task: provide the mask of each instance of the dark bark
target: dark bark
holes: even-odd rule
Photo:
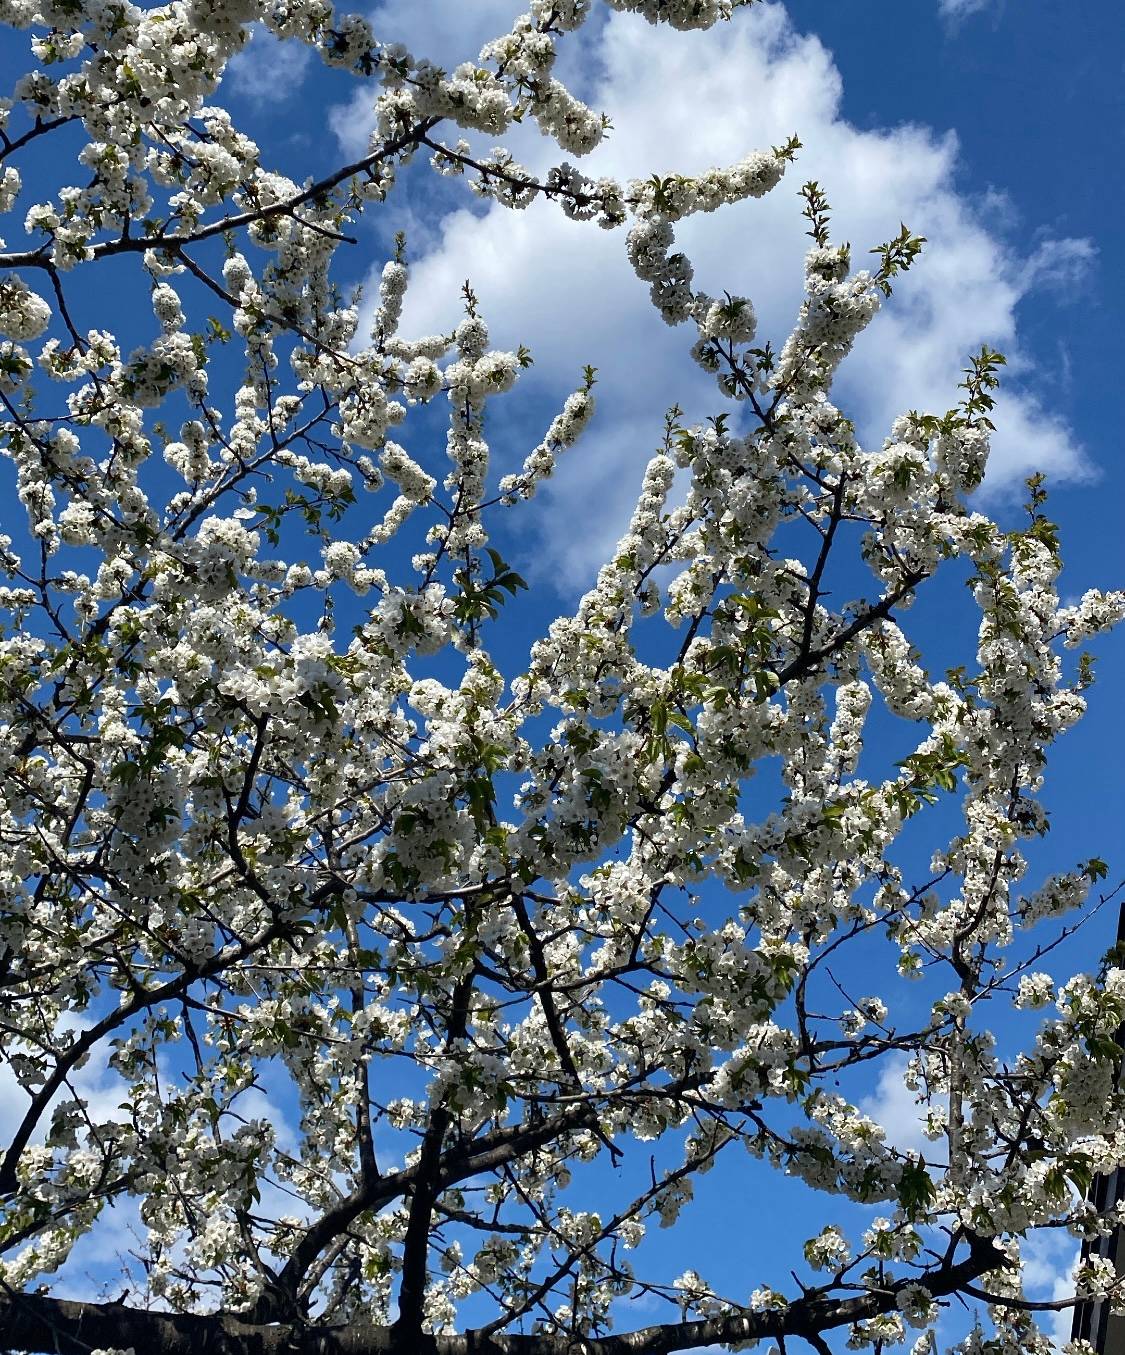
[[[955,1294],[989,1271],[1009,1263],[989,1240],[970,1239],[968,1255],[961,1261],[907,1276],[886,1290],[844,1298],[809,1293],[783,1313],[748,1313],[657,1325],[605,1337],[574,1340],[568,1336],[462,1334],[446,1336],[407,1333],[361,1321],[331,1328],[299,1323],[252,1323],[233,1316],[171,1314],[139,1310],[120,1303],[73,1302],[36,1294],[0,1296],[0,1340],[8,1351],[39,1355],[88,1355],[93,1346],[133,1347],[138,1355],[664,1355],[717,1343],[785,1337],[805,1338],[817,1351],[823,1348],[822,1334],[894,1309],[897,1289],[910,1282],[922,1282],[936,1299]]]

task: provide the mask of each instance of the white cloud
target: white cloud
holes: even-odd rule
[[[983,11],[992,4],[994,0],[938,0],[939,12],[947,19],[959,23],[973,14]]]
[[[485,43],[510,31],[514,18],[526,11],[527,5],[518,0],[449,0],[381,0],[373,12],[372,20],[377,36],[381,41],[405,43],[416,56],[423,56],[449,70],[465,60],[474,60]]]
[[[1040,1231],[1029,1234],[1021,1244],[1025,1294],[1037,1301],[1056,1301],[1072,1298],[1075,1292],[1074,1272],[1079,1259],[1080,1248],[1075,1239],[1065,1232]],[[1068,1307],[1055,1312],[1039,1314],[1037,1320],[1041,1328],[1053,1341],[1057,1349],[1070,1340],[1074,1308]]]
[[[90,1119],[96,1123],[122,1120],[125,1116],[119,1104],[127,1099],[129,1084],[104,1062],[106,1047],[103,1041],[92,1048],[88,1062],[71,1073],[65,1085],[54,1096],[50,1104],[51,1109],[60,1102],[76,1097],[85,1105]],[[32,1098],[19,1082],[9,1064],[4,1062],[0,1064],[0,1145],[9,1144],[30,1108]],[[93,1020],[67,1013],[58,1023],[59,1030],[70,1030],[80,1033],[94,1025]],[[50,1124],[50,1109],[40,1116],[32,1142],[41,1143]]]
[[[1093,242],[1087,239],[1066,238],[1062,239],[1045,238],[1027,261],[1026,285],[1038,287],[1049,286],[1065,294],[1072,292],[1087,280],[1093,267],[1097,252]]]
[[[328,125],[350,162],[354,162],[368,153],[368,140],[375,121],[373,107],[374,92],[370,85],[359,85],[347,102],[332,106],[328,112]]]
[[[280,40],[262,26],[251,29],[251,39],[245,48],[232,59],[227,68],[224,90],[259,104],[276,103],[292,95],[303,82],[312,53],[310,48],[295,40]]]
[[[141,1219],[139,1199],[120,1197],[103,1207],[91,1229],[77,1240],[67,1260],[50,1283],[54,1296],[82,1301],[95,1301],[107,1297],[117,1298],[124,1289],[143,1284],[142,1268],[134,1256],[144,1254],[147,1229]]]
[[[706,169],[798,133],[805,144],[797,165],[770,197],[688,221],[678,228],[678,240],[695,263],[697,287],[752,296],[759,315],[761,336],[783,341],[799,304],[805,236],[795,189],[807,178],[819,179],[832,202],[834,238],[852,241],[858,262],[905,221],[929,238],[925,254],[844,365],[837,396],[868,442],[878,444],[896,415],[909,407],[941,412],[954,403],[966,356],[985,341],[1009,354],[1008,384],[999,403],[990,483],[993,493],[1037,468],[1057,479],[1083,475],[1086,465],[1065,424],[1018,381],[1031,370],[1017,334],[1017,306],[1033,287],[1075,282],[1093,253],[1086,241],[1044,240],[1028,262],[997,233],[993,216],[976,207],[957,189],[957,138],[909,123],[885,130],[858,130],[842,118],[840,73],[818,38],[797,33],[781,4],[766,4],[704,34],[679,34],[616,14],[602,27],[596,47],[583,35],[587,98],[611,117],[615,131],[583,168],[624,177]],[[456,210],[411,253],[416,259],[404,325],[405,332],[447,330],[458,318],[460,283],[470,277],[499,345],[527,344],[535,356],[534,387],[557,396],[572,387],[584,362],[599,367],[599,415],[538,502],[526,511],[539,541],[538,566],[572,588],[585,584],[621,528],[668,405],[678,402],[696,419],[723,407],[711,381],[690,362],[688,329],[665,330],[626,261],[623,234],[569,222],[547,203],[519,213],[493,206],[486,213]],[[414,7],[413,33],[405,0],[392,0],[386,33],[426,52],[429,23]],[[538,171],[551,162],[550,145],[525,126],[517,130],[514,153]],[[339,111],[333,124],[345,139],[353,123]],[[478,35],[470,33],[462,54],[470,54]],[[489,17],[510,17],[498,2]],[[527,449],[508,447],[511,462]]]
[[[915,1092],[906,1086],[904,1078],[908,1060],[905,1055],[895,1054],[882,1063],[875,1091],[860,1102],[859,1108],[885,1130],[887,1144],[901,1152],[933,1156],[941,1148],[926,1138],[922,1130],[925,1106],[918,1103]]]

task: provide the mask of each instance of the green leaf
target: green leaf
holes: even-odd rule
[[[913,1221],[923,1217],[936,1197],[935,1187],[926,1169],[924,1158],[919,1158],[908,1163],[903,1169],[898,1188],[898,1196],[899,1202],[908,1218]]]

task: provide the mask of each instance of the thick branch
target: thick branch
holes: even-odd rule
[[[405,1355],[394,1329],[362,1321],[329,1328],[295,1324],[258,1324],[223,1315],[198,1316],[141,1311],[118,1303],[81,1303],[37,1295],[0,1296],[0,1328],[9,1351],[86,1355],[92,1346],[129,1346],[157,1355]],[[813,1294],[795,1302],[783,1313],[735,1313],[702,1320],[660,1324],[617,1335],[576,1341],[569,1335],[488,1335],[480,1331],[447,1336],[413,1333],[408,1347],[412,1355],[663,1355],[719,1343],[812,1336],[893,1310],[899,1287],[921,1281],[937,1299],[963,1290],[981,1275],[1009,1263],[989,1240],[972,1239],[967,1257],[878,1292],[842,1299]]]
[[[435,1183],[437,1192],[479,1173],[492,1170],[549,1143],[563,1134],[596,1123],[596,1114],[592,1106],[582,1103],[543,1122],[500,1130],[468,1147],[447,1151],[441,1157]],[[420,1162],[400,1171],[386,1174],[362,1187],[326,1213],[311,1226],[295,1249],[277,1279],[281,1292],[294,1292],[304,1274],[323,1250],[362,1213],[378,1209],[402,1197],[412,1190],[418,1178]]]

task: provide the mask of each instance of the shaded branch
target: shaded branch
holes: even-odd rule
[[[807,1339],[817,1350],[820,1333],[878,1316],[896,1308],[898,1291],[908,1284],[923,1283],[936,1298],[964,1291],[981,1275],[1011,1263],[988,1239],[969,1239],[969,1256],[875,1292],[848,1298],[812,1294],[794,1302],[784,1313],[742,1312],[698,1320],[659,1324],[610,1336],[576,1340],[569,1334],[530,1335],[471,1332],[459,1335],[408,1334],[405,1338],[391,1327],[360,1321],[337,1327],[311,1327],[303,1323],[261,1324],[224,1314],[196,1315],[147,1312],[118,1303],[82,1303],[39,1295],[13,1295],[0,1299],[0,1328],[10,1351],[86,1355],[94,1345],[130,1345],[153,1355],[407,1355],[544,1355],[663,1355],[719,1343],[791,1337]]]

